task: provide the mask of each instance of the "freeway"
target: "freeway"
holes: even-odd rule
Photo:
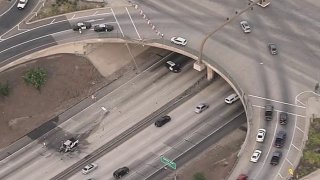
[[[239,116],[244,112],[241,104],[239,101],[232,105],[228,105],[224,102],[224,98],[233,92],[224,80],[218,79],[193,97],[176,108],[171,110],[168,114],[173,120],[161,127],[156,127],[152,124],[136,135],[96,161],[99,166],[97,170],[88,175],[83,175],[80,171],[69,179],[73,180],[80,179],[87,177],[98,179],[112,179],[113,172],[120,167],[127,166],[131,169],[130,173],[122,179],[138,180],[145,179],[165,166],[160,161],[161,154],[170,159],[174,159],[198,144],[201,140],[214,133]],[[202,102],[209,104],[209,108],[200,114],[196,114],[194,111],[195,106]],[[237,119],[238,125],[246,122]],[[214,116],[211,114],[217,114]]]
[[[319,40],[320,18],[318,14],[319,1],[315,0],[302,1],[294,0],[286,0],[274,1],[266,8],[256,7],[245,13],[218,32],[206,42],[204,50],[204,62],[217,68],[224,77],[228,77],[238,92],[244,97],[243,102],[247,110],[248,124],[250,128],[244,150],[240,155],[239,164],[229,179],[234,179],[241,173],[245,173],[256,179],[285,179],[288,175],[286,170],[290,167],[296,167],[305,141],[307,125],[305,123],[306,114],[305,101],[301,103],[297,101],[298,95],[303,92],[312,91],[319,80],[319,72],[320,64],[318,60],[320,56]],[[201,41],[209,31],[223,23],[241,9],[247,6],[248,1],[229,0],[203,1],[185,0],[169,1],[146,0],[134,2],[139,4],[139,10],[129,6],[112,8],[107,16],[111,18],[110,22],[116,23],[118,32],[112,35],[97,35],[90,31],[85,34],[80,35],[67,30],[71,26],[67,21],[63,21],[43,26],[4,40],[0,44],[1,49],[0,56],[3,65],[32,52],[46,47],[68,42],[64,37],[75,36],[70,41],[80,37],[84,39],[116,37],[139,38],[166,45],[160,47],[193,54],[196,58]],[[279,165],[275,167],[269,166],[268,162],[274,149],[272,145],[274,135],[280,129],[284,129],[288,132],[287,143],[283,149],[284,157]],[[178,35],[188,38],[188,46],[184,48],[172,45],[168,46],[170,37]],[[265,122],[263,116],[264,106],[268,103],[273,104],[275,108],[275,116],[271,122]],[[156,34],[139,14],[141,8],[157,29],[164,33],[164,38],[160,39]],[[259,144],[254,141],[257,129],[262,127],[268,130],[266,142]],[[289,113],[290,122],[285,128],[277,124],[278,115],[282,110]],[[263,154],[259,162],[254,164],[248,162],[252,152],[256,148],[262,148]],[[253,30],[250,34],[244,34],[239,27],[239,22],[243,19],[248,20]],[[279,50],[279,54],[275,56],[270,55],[267,48],[269,42],[277,43]],[[100,19],[93,16],[84,16],[83,19]],[[17,57],[17,47],[19,52],[25,53]],[[39,34],[46,38],[36,38]],[[148,41],[140,41],[147,45]],[[122,31],[130,28],[132,31]],[[66,20],[73,20],[65,16]],[[268,176],[271,172],[275,176]]]

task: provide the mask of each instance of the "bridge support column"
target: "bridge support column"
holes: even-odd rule
[[[200,71],[204,70],[206,66],[205,65],[204,63],[197,61],[196,61],[193,66],[194,69],[198,71]]]
[[[215,72],[209,67],[207,67],[207,80],[212,80],[214,77]]]

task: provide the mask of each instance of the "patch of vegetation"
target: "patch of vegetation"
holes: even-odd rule
[[[307,175],[316,170],[320,168],[320,118],[315,118],[311,124],[310,125],[308,140],[305,148],[303,152],[303,156],[297,169],[295,173],[295,177],[300,178]]]
[[[206,180],[206,179],[203,173],[202,172],[198,172],[194,174],[193,177],[194,180]]]
[[[104,7],[104,3],[92,2],[83,2],[79,0],[53,0],[49,1],[46,1],[45,5],[37,14],[37,16],[33,18],[35,20],[62,14],[78,11],[89,9],[98,8]]]
[[[25,76],[23,76],[24,79],[27,84],[31,84],[32,85],[38,90],[40,90],[43,85],[45,84],[47,77],[47,71],[45,69],[41,68],[33,68],[35,69],[30,69],[30,70],[26,72]]]
[[[8,96],[9,94],[9,85],[7,81],[6,83],[2,84],[1,82],[0,85],[0,95],[3,96]]]

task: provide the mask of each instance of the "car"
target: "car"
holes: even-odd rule
[[[202,103],[198,105],[198,107],[197,105],[195,109],[195,113],[199,113],[198,114],[202,112],[208,108],[210,106],[204,103]]]
[[[238,100],[239,98],[240,97],[236,94],[234,93],[225,98],[225,103],[230,104],[231,104]]]
[[[175,73],[179,73],[181,70],[181,65],[172,61],[167,61],[166,63],[166,67],[171,71]]]
[[[25,8],[28,2],[28,0],[19,0],[17,6],[18,9],[21,10]]]
[[[273,114],[273,106],[271,105],[266,105],[265,108],[265,119],[268,121],[272,120]]]
[[[278,148],[282,148],[284,146],[286,139],[286,132],[282,130],[278,132],[276,136],[276,138],[274,142],[274,146]]]
[[[114,178],[119,179],[123,177],[124,176],[129,173],[129,168],[127,167],[123,167],[118,169],[113,173]]]
[[[251,31],[251,29],[248,22],[244,20],[240,22],[240,25],[244,32],[246,33],[250,33]]]
[[[106,24],[100,24],[95,26],[94,27],[94,31],[99,32],[107,32],[105,31],[110,32],[115,29],[114,28],[112,25]]]
[[[166,116],[162,116],[162,117],[155,121],[155,126],[157,127],[161,127],[165,124],[169,122],[171,119],[171,117],[167,115]]]
[[[258,132],[256,137],[256,141],[259,142],[263,142],[266,134],[266,130],[264,129],[258,129]]]
[[[94,163],[93,163],[86,165],[82,170],[82,172],[83,174],[87,174],[91,172],[96,169],[97,169],[98,165]]]
[[[171,39],[171,43],[173,43],[177,45],[184,46],[186,46],[187,42],[188,41],[184,38],[180,37],[172,37]]]
[[[274,151],[271,159],[270,164],[275,166],[275,165],[279,164],[280,161],[282,156],[282,152],[280,151],[275,151],[275,153]]]
[[[288,114],[285,112],[281,112],[279,116],[279,123],[282,125],[286,125],[288,121]]]
[[[258,162],[259,159],[261,155],[262,151],[260,150],[255,150],[252,155],[250,161],[255,163]]]
[[[74,25],[73,26],[73,30],[76,31],[88,29],[90,29],[92,26],[90,22],[79,22]]]
[[[245,174],[240,174],[237,179],[238,180],[247,180],[248,176]]]
[[[269,50],[272,55],[276,55],[278,53],[277,46],[273,43],[269,43],[268,46]]]

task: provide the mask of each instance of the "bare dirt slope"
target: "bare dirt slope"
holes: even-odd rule
[[[0,73],[0,82],[4,83],[8,81],[10,89],[10,93],[8,97],[0,97],[0,138],[0,148],[4,147],[10,144],[27,133],[40,125],[63,110],[88,96],[97,89],[101,87],[101,83],[104,79],[90,62],[85,57],[69,54],[60,54],[37,59],[29,63],[25,64],[4,72]],[[26,84],[22,78],[27,70],[34,67],[42,67],[48,71],[48,79],[45,85],[40,92],[33,87]]]

